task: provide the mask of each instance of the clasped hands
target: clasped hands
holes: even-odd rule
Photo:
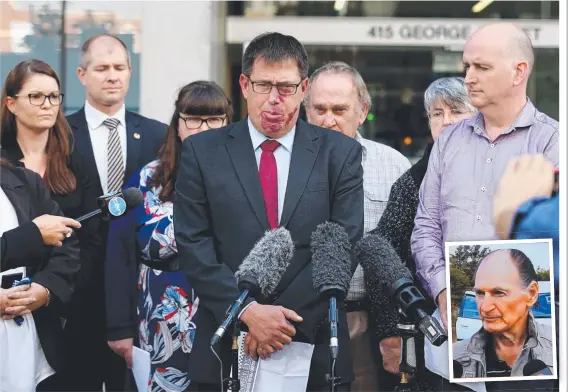
[[[48,298],[47,291],[44,287],[36,283],[30,283],[32,284],[19,286],[8,289],[0,289],[0,314],[4,320],[9,320],[21,315],[29,314],[45,304]]]
[[[297,333],[290,321],[299,322],[303,321],[302,317],[293,311],[280,306],[264,305],[254,303],[247,308],[239,319],[246,324],[249,331],[245,338],[244,349],[244,354],[249,356],[255,360],[259,357],[266,359],[275,352],[279,351],[292,342],[292,338]]]

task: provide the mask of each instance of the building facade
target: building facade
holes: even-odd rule
[[[180,87],[194,80],[204,79],[217,81],[232,98],[237,119],[244,117],[245,107],[238,85],[243,50],[253,37],[265,31],[278,31],[296,36],[308,49],[311,71],[331,60],[342,60],[354,66],[362,73],[373,99],[373,105],[362,131],[365,136],[393,146],[411,158],[419,156],[429,136],[422,100],[423,91],[438,77],[463,75],[460,52],[468,35],[481,25],[500,19],[511,20],[520,25],[532,39],[536,55],[535,69],[529,83],[529,96],[541,110],[558,120],[559,72],[559,1],[489,2],[485,9],[475,9],[475,2],[448,1],[337,1],[187,1],[171,2],[149,1],[68,1],[0,2],[0,84],[17,61],[32,57],[48,61],[64,80],[65,110],[72,113],[84,104],[84,92],[76,76],[81,43],[90,35],[106,31],[120,36],[131,49],[133,72],[127,108],[168,123],[173,109],[173,102]]]

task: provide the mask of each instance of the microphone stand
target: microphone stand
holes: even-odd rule
[[[401,358],[399,368],[401,376],[399,384],[395,387],[395,392],[406,392],[419,391],[428,392],[431,390],[427,385],[423,385],[419,379],[424,373],[424,362],[423,358],[417,358],[416,351],[416,338],[420,336],[421,332],[415,323],[411,322],[407,316],[399,309],[399,313],[403,316],[403,320],[397,326],[397,330],[402,339],[401,350]],[[415,380],[411,384],[410,377],[416,376]]]
[[[231,370],[231,376],[227,379],[224,380],[224,389],[227,391],[236,392],[240,391],[240,382],[238,374],[239,370],[239,352],[238,339],[240,330],[238,326],[239,321],[237,320],[234,324],[233,328],[231,353],[232,357]]]

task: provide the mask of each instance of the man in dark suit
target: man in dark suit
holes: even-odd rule
[[[126,110],[124,101],[128,90],[131,73],[130,58],[126,45],[117,37],[105,34],[91,37],[83,44],[81,62],[76,74],[86,89],[86,102],[84,107],[67,118],[74,132],[75,148],[83,157],[90,177],[94,181],[100,195],[120,190],[129,177],[138,169],[156,158],[158,150],[165,136],[166,125]],[[95,264],[82,269],[79,276],[78,289],[66,324],[67,344],[69,349],[68,364],[63,375],[65,389],[79,391],[102,390],[103,381],[107,390],[123,390],[126,373],[126,362],[108,347],[105,334],[104,291],[103,271],[108,225],[103,223],[100,230],[103,241],[100,257]],[[117,341],[112,349],[121,351],[121,341]],[[132,293],[134,302],[136,293]]]
[[[272,296],[249,301],[239,317],[249,329],[244,351],[254,357],[264,357],[283,348],[293,340],[315,344],[308,385],[309,390],[328,390],[329,386],[326,376],[329,372],[329,328],[325,321],[329,303],[319,298],[313,287],[310,242],[311,235],[319,224],[330,220],[344,227],[353,244],[363,235],[362,151],[360,144],[342,134],[311,125],[298,119],[299,108],[308,84],[308,59],[304,46],[293,37],[275,33],[266,33],[252,40],[243,57],[242,73],[239,82],[248,107],[248,119],[217,130],[192,136],[184,142],[178,178],[174,215],[177,246],[180,257],[180,266],[195,289],[200,305],[196,315],[196,333],[187,375],[191,381],[190,390],[219,390],[219,363],[209,350],[209,341],[224,317],[227,309],[239,295],[234,274],[241,262],[266,230],[284,226],[290,231],[296,247],[295,256]],[[353,377],[349,346],[345,344],[341,348],[335,369],[343,384],[336,390],[348,390]],[[230,340],[226,335],[219,349],[226,376],[230,362]],[[341,309],[339,319],[339,341],[349,342],[345,311]]]

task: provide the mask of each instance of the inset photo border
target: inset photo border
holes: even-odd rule
[[[555,297],[553,251],[551,239],[532,240],[445,242],[448,322],[449,357],[453,364],[450,368],[450,382],[468,383],[473,382],[540,380],[558,379],[557,359]],[[482,356],[485,361],[485,346],[482,354],[472,352],[472,347],[476,347],[476,342],[482,345],[494,341],[491,334],[516,331],[515,324],[527,319],[523,313],[527,310],[522,301],[535,301],[529,310],[529,322],[533,319],[539,338],[537,352],[530,351],[531,356],[522,361],[523,365],[513,365],[510,376],[495,376],[502,371],[507,372],[507,366],[495,355],[490,355],[491,367],[491,376],[478,376],[476,357]],[[537,284],[528,281],[526,287],[515,271],[515,263],[510,262],[512,256],[522,263],[530,261],[538,279]],[[495,252],[501,250],[517,250],[512,254],[508,252]],[[522,349],[520,355],[530,355]]]

